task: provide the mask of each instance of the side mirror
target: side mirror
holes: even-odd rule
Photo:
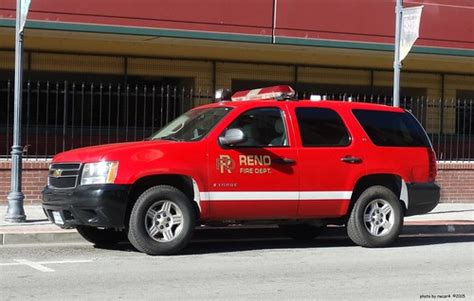
[[[220,144],[226,146],[236,144],[244,141],[245,140],[245,136],[242,130],[237,128],[232,128],[234,129],[228,129],[224,135],[223,137],[219,137],[219,140]]]

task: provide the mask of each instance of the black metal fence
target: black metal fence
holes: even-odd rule
[[[23,91],[22,124],[22,143],[25,157],[36,158],[48,158],[59,152],[80,147],[108,143],[142,140],[185,111],[189,109],[200,99],[211,100],[213,92],[190,88],[171,86],[133,85],[55,82],[26,82]],[[427,130],[437,154],[439,160],[460,161],[474,161],[474,113],[473,100],[450,100],[418,98],[405,98],[400,101],[402,107],[412,112]],[[9,157],[12,141],[13,109],[13,82],[0,82],[0,157]],[[366,102],[391,105],[391,97],[377,96],[342,95],[322,95],[321,98],[334,100]],[[304,99],[310,98],[310,93],[300,92],[297,98]]]
[[[204,97],[203,91],[169,86],[123,85],[57,82],[27,82],[24,86],[23,93],[22,116],[22,145],[24,145],[24,156],[32,158],[48,158],[59,152],[75,148],[101,144],[142,140],[148,137],[154,132],[187,110],[191,108],[194,100]],[[12,143],[13,121],[13,81],[0,84],[0,157],[8,157]]]

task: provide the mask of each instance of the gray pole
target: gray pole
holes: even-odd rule
[[[7,197],[8,201],[8,208],[5,217],[5,222],[17,223],[24,222],[26,218],[23,206],[24,195],[21,190],[22,158],[21,135],[21,122],[22,100],[22,76],[23,68],[22,64],[23,44],[23,31],[20,32],[21,22],[21,0],[17,0],[16,23],[16,38],[15,61],[15,80],[14,103],[14,125],[13,142],[11,154],[12,158],[11,163],[11,190]]]
[[[402,18],[402,10],[403,0],[397,0],[395,10],[395,18],[396,22],[395,27],[395,43],[394,66],[394,73],[393,96],[393,107],[400,107],[400,98],[399,94],[400,90],[400,68],[401,70],[400,53],[401,28]]]

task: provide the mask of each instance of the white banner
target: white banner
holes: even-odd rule
[[[423,6],[419,6],[417,7],[403,8],[402,11],[401,34],[400,35],[400,62],[407,56],[413,45],[419,36],[419,29],[422,10]]]
[[[27,15],[28,13],[31,0],[20,0],[21,2],[20,22],[20,24],[19,33],[23,32],[25,24],[27,19]]]

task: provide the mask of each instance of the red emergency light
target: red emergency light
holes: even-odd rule
[[[275,86],[256,89],[251,90],[239,91],[233,94],[231,98],[232,101],[239,101],[260,100],[264,100],[277,99],[275,100],[291,99],[295,97],[295,92],[290,86],[286,85],[278,85],[280,86]]]

